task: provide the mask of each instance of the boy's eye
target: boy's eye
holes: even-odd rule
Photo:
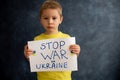
[[[58,19],[55,17],[53,17],[53,20]]]
[[[49,19],[45,17],[44,19],[46,20]]]

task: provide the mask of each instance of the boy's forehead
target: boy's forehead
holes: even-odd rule
[[[42,15],[59,15],[59,11],[56,9],[45,9],[44,11],[43,9]]]
[[[54,11],[57,11],[58,13],[59,9],[57,8],[46,8],[48,9],[43,9],[43,11],[41,12],[48,11],[52,11],[50,12]]]

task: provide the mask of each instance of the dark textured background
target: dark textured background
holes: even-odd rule
[[[73,72],[72,77],[73,80],[120,80],[119,75],[120,77],[120,0],[59,0],[63,8],[64,21],[63,22],[60,26],[60,30],[71,35],[76,37],[77,45],[78,43],[81,47],[81,53],[78,58],[79,70],[75,72]],[[35,73],[31,73],[29,69],[29,64],[26,60],[23,54],[24,45],[26,44],[28,40],[32,40],[34,36],[38,35],[44,31],[40,24],[39,23],[39,8],[41,4],[44,0],[4,0],[0,1],[0,54],[0,74],[3,78],[3,80],[36,80],[36,75]]]

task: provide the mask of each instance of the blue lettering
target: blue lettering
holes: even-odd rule
[[[59,45],[58,42],[55,41],[53,44],[53,49],[57,49]]]
[[[60,41],[60,50],[61,48],[61,47],[65,45],[65,41]]]
[[[60,57],[56,50],[51,52],[54,52],[52,53],[53,55],[53,59],[54,61],[55,57],[58,57],[60,60]]]
[[[55,50],[53,50],[51,54],[47,55],[49,54],[46,55],[42,53],[40,53],[42,57],[46,60],[47,58],[51,60],[51,59],[54,60],[55,58],[62,59],[68,59],[67,55],[65,50],[61,49],[60,52],[58,52]]]
[[[38,69],[42,68],[41,67],[40,63],[38,66],[36,63],[36,68]]]
[[[53,42],[49,42],[45,44],[48,44],[48,49],[50,49],[50,44]]]
[[[42,55],[44,54],[40,53],[45,60],[48,58],[51,59],[52,57],[51,58],[52,54],[51,56],[47,55]]]
[[[47,48],[49,49],[53,48],[54,49],[58,49],[58,46],[61,50],[62,48],[65,44],[65,41],[59,41],[61,42],[54,41],[56,42],[51,42],[43,43],[40,45],[40,49],[43,50]]]
[[[60,63],[56,63],[53,61],[54,62],[43,64],[36,64],[36,69],[56,69],[63,68],[67,68],[67,62]]]
[[[43,50],[46,48],[45,43],[42,43],[40,49]]]
[[[42,68],[45,68],[45,64],[42,64]]]
[[[64,62],[64,68],[67,68],[67,62]]]
[[[61,56],[62,60],[63,58],[68,59],[68,58],[69,57],[65,56],[66,55],[66,51],[62,49],[60,51]]]
[[[52,63],[52,66],[50,67],[55,68],[55,63]]]
[[[47,63],[46,66],[47,70],[49,67],[49,63]]]

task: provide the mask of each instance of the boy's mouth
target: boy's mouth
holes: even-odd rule
[[[51,26],[46,27],[49,29],[54,28]]]

